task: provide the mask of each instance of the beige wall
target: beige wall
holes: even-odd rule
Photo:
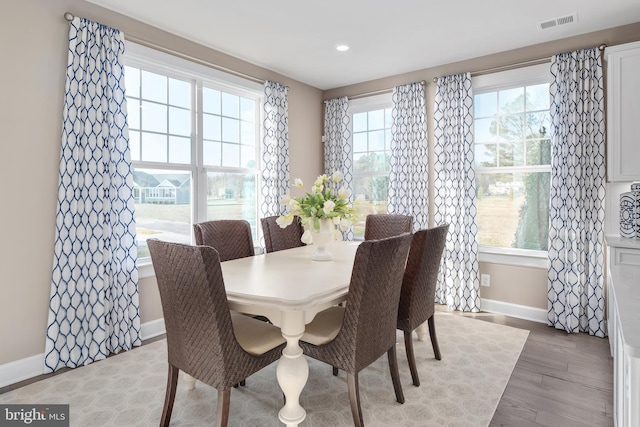
[[[321,142],[323,105],[321,91],[278,74],[184,40],[80,0],[3,0],[0,14],[0,38],[2,45],[0,124],[0,175],[3,190],[0,219],[0,365],[44,352],[53,250],[62,112],[69,25],[62,16],[67,11],[121,29],[124,33],[262,79],[269,79],[289,86],[289,136],[292,178],[299,177],[310,183],[322,170],[323,159]],[[141,279],[140,284],[140,310],[143,323],[162,317],[155,279]]]
[[[325,91],[324,100],[342,96],[350,96],[389,89],[397,85],[420,81],[426,81],[426,98],[429,151],[432,155],[433,127],[433,117],[435,94],[435,85],[432,80],[436,77],[465,72],[476,72],[549,57],[555,54],[603,44],[610,46],[640,40],[640,23],[625,26],[523,48],[413,72],[384,78],[368,82]],[[480,262],[480,274],[491,274],[491,286],[480,288],[482,298],[543,309],[547,310],[547,276],[546,269],[526,268]],[[433,194],[432,176],[429,193]]]

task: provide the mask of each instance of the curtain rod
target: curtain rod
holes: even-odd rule
[[[230,69],[196,57],[191,56],[156,44],[133,36],[125,35],[125,39],[132,42],[175,56],[221,71],[230,74],[258,83],[264,84],[265,80]],[[73,20],[74,16],[71,12],[64,12],[64,18],[69,22]],[[286,90],[290,89],[287,85]]]
[[[507,65],[490,68],[471,72],[471,76],[477,76],[490,73],[502,71],[506,71],[523,67],[537,65],[545,63],[551,61],[552,57],[543,57],[545,58],[540,58]],[[602,53],[607,46],[606,44],[602,44],[597,47]],[[439,77],[434,77],[432,82],[437,83]]]
[[[395,88],[386,88],[388,89],[383,89],[359,94],[348,96],[346,97],[350,100],[366,97],[371,96],[392,92]],[[421,85],[425,85],[426,81],[420,81]]]

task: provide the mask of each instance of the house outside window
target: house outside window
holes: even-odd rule
[[[143,263],[150,260],[145,240],[153,238],[189,244],[193,244],[193,223],[218,219],[245,219],[251,224],[254,240],[258,239],[258,208],[260,117],[262,86],[200,65],[134,44],[128,44],[125,72],[130,144],[134,173],[134,194],[136,202],[138,257]]]
[[[365,201],[363,208],[362,220],[354,224],[354,239],[364,239],[364,232],[365,218],[367,214],[387,213],[391,147],[392,107],[391,93],[364,98],[350,100],[349,112],[351,116],[353,152],[354,195],[365,195]]]
[[[473,78],[474,104],[474,134],[478,223],[478,237],[481,253],[485,255],[485,261],[501,262],[500,254],[539,258],[547,257],[551,158],[549,106],[550,102],[549,87],[550,76],[548,63],[536,66],[486,75]],[[486,259],[486,254],[498,255],[498,259]]]

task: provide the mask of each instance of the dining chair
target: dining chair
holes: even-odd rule
[[[291,224],[284,228],[281,228],[276,221],[279,216],[268,216],[270,217],[261,218],[261,223],[265,244],[265,248],[267,253],[293,248],[306,245],[301,240],[302,236],[304,232],[304,228],[301,223],[299,217],[296,216]]]
[[[250,224],[245,220],[213,220],[194,224],[194,232],[196,244],[212,247],[218,251],[221,262],[247,257],[254,256],[255,252]],[[266,322],[270,322],[270,320],[264,316],[251,316],[254,318]],[[245,385],[243,380],[240,385]]]
[[[213,220],[194,224],[195,244],[213,247],[218,251],[221,262],[255,255],[253,241],[250,224],[245,220]]]
[[[437,340],[434,320],[435,304],[435,292],[440,265],[448,231],[449,225],[445,224],[433,228],[416,231],[413,235],[401,289],[397,321],[397,329],[404,331],[405,348],[412,378],[413,384],[419,386],[420,382],[416,366],[412,337],[412,332],[424,322],[428,322],[428,327],[435,358],[441,361],[441,354]]]
[[[366,216],[365,225],[364,240],[377,240],[399,235],[403,233],[410,232],[412,231],[412,216],[395,214],[370,214]]]
[[[355,426],[364,426],[359,394],[358,373],[378,359],[386,352],[397,402],[404,403],[404,397],[399,378],[396,353],[396,324],[399,296],[406,262],[411,241],[411,234],[405,234],[387,239],[362,242],[356,252],[346,304],[342,306],[331,307],[317,314],[313,321],[306,326],[304,335],[300,338],[300,345],[306,355],[333,366],[335,375],[338,369],[346,371],[350,405]]]
[[[175,398],[178,375],[180,370],[218,390],[217,415],[216,426],[227,426],[229,416],[230,392],[232,387],[252,374],[269,365],[280,357],[285,341],[278,328],[246,316],[230,312],[226,295],[219,255],[214,248],[203,246],[193,246],[151,239],[147,241],[157,280],[166,330],[166,339],[168,351],[168,379],[160,426],[169,426]]]

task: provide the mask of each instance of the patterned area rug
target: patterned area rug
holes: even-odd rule
[[[403,405],[396,403],[388,367],[386,355],[360,373],[360,392],[365,424],[369,427],[416,426],[488,426],[528,335],[528,331],[445,313],[436,313],[436,328],[442,355],[442,361],[435,361],[430,341],[413,340],[421,383],[420,387],[413,386],[408,368],[402,334],[398,333],[398,360],[402,385],[406,401]],[[70,425],[80,427],[103,426],[157,426],[162,410],[166,380],[166,345],[164,339],[105,360],[58,375],[0,395],[0,403],[49,404],[70,404]],[[328,427],[353,426],[344,371],[334,378],[329,367],[308,358],[310,367],[309,380],[300,398],[308,416],[301,426]],[[276,383],[275,364],[248,378],[246,386],[232,390],[229,426],[281,426],[276,415],[283,404],[283,396]],[[216,390],[199,382],[194,390],[188,391],[180,379],[171,422],[171,426],[203,426],[215,424]]]

